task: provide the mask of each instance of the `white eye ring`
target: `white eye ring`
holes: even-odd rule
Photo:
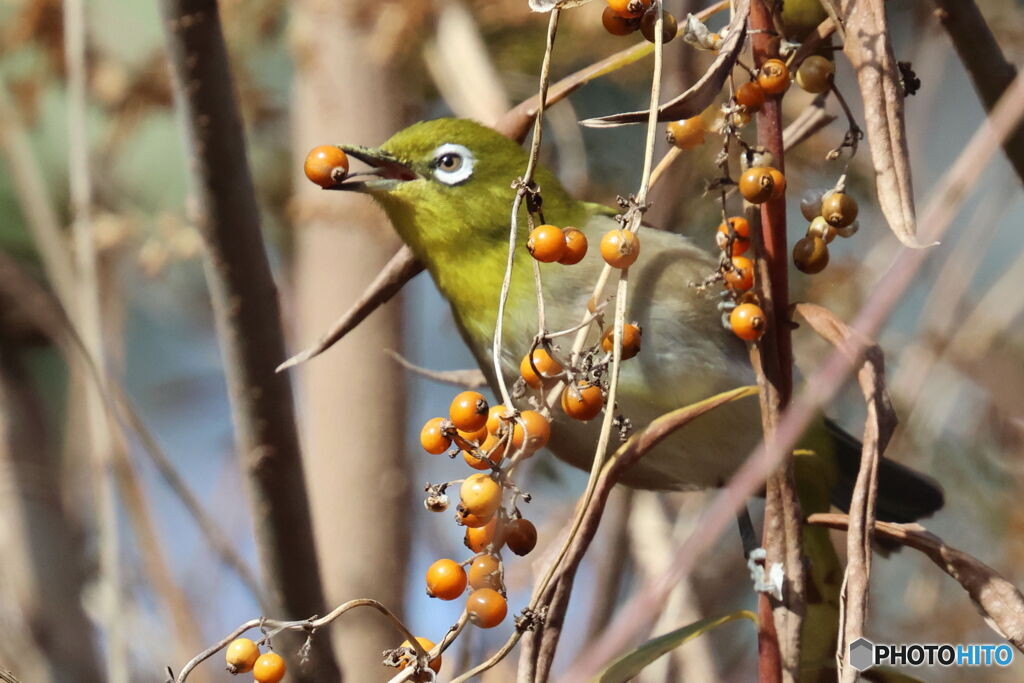
[[[457,185],[469,179],[473,174],[475,159],[470,150],[460,144],[446,143],[434,150],[433,157],[434,176],[442,183],[452,186]]]

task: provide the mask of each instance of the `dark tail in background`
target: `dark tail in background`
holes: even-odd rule
[[[884,457],[879,462],[878,488],[876,518],[881,521],[900,523],[909,523],[929,516],[941,509],[945,501],[942,487],[931,477]],[[826,426],[835,441],[839,475],[838,482],[832,494],[832,503],[843,510],[848,511],[860,464],[861,444],[832,420],[826,420]]]

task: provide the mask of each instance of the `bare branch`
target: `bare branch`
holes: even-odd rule
[[[310,638],[319,629],[326,627],[349,611],[361,607],[369,607],[384,615],[410,644],[411,648],[416,651],[418,659],[424,663],[438,654],[434,652],[428,653],[399,618],[385,606],[376,600],[368,599],[355,599],[339,605],[324,616],[298,620],[281,620],[265,618],[252,619],[242,624],[216,643],[197,655],[185,665],[174,680],[175,683],[183,683],[197,666],[221,650],[242,634],[251,629],[259,628],[268,633],[268,639],[281,632],[290,631],[304,633]]]
[[[990,112],[1017,75],[1017,68],[1006,59],[982,14],[973,0],[934,0],[937,7],[936,14],[949,36],[978,93],[986,112]],[[1024,182],[1024,126],[1018,126],[1016,130],[1007,137],[1003,144],[1004,151],[1020,178]]]
[[[378,307],[391,299],[410,280],[424,270],[425,266],[413,255],[412,250],[404,244],[370,284],[359,299],[351,306],[313,346],[291,357],[276,367],[276,372],[280,372],[314,358],[327,350],[355,328]]]
[[[874,526],[879,462],[898,422],[884,380],[884,358],[881,348],[867,339],[861,339],[844,323],[825,308],[811,304],[799,304],[794,308],[819,334],[839,349],[847,351],[852,359],[862,359],[858,378],[868,408],[862,441],[862,454],[860,466],[850,505],[851,528],[847,541],[847,563],[841,600],[841,631],[836,654],[841,679],[848,683],[855,681],[858,674],[846,660],[849,644],[862,637],[867,615],[867,605],[872,555],[871,542]]]
[[[487,380],[482,371],[476,368],[471,369],[447,371],[440,371],[432,370],[415,365],[393,350],[386,348],[384,352],[404,368],[422,377],[450,385],[473,389],[487,386]]]
[[[238,446],[249,481],[259,557],[271,602],[264,610],[294,617],[322,612],[324,601],[288,375],[274,373],[274,367],[285,354],[277,293],[265,251],[246,147],[216,3],[210,0],[160,0],[176,104],[180,109],[197,223],[207,251],[207,275],[223,355]],[[340,676],[329,642],[324,641],[313,651],[309,667],[297,672],[300,679],[331,681]]]
[[[86,18],[84,0],[67,0],[63,3],[65,54],[68,94],[67,114],[69,150],[68,169],[72,224],[75,284],[73,313],[87,354],[103,375],[106,371],[106,354],[102,318],[100,284],[97,271],[97,259],[92,222],[92,181],[89,164],[90,147],[87,120]],[[116,484],[113,458],[114,440],[101,392],[95,384],[87,383],[83,389],[88,428],[87,441],[91,465],[90,474],[95,495],[99,550],[99,580],[103,586],[100,617],[107,641],[106,654],[107,675],[112,683],[127,683],[129,679],[128,637],[121,616],[125,608],[121,567]],[[57,244],[48,244],[54,251],[48,258],[57,257]],[[64,286],[63,280],[57,279],[54,286]],[[62,267],[52,262],[51,268]],[[63,274],[54,269],[55,276]]]

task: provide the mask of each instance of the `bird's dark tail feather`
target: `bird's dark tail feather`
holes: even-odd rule
[[[944,505],[944,495],[941,486],[929,476],[884,457],[879,462],[878,488],[876,514],[877,520],[899,523],[908,523],[932,515]],[[832,503],[843,510],[848,511],[860,464],[861,444],[838,425],[830,420],[826,420],[826,425],[835,442],[839,474],[838,482],[832,494]]]

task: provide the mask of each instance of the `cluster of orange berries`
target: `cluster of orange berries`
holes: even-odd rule
[[[732,330],[738,337],[746,341],[754,341],[763,334],[766,324],[766,316],[749,292],[754,286],[754,263],[743,255],[750,248],[750,225],[745,217],[731,217],[719,225],[716,235],[717,244],[727,256],[729,265],[722,272],[727,288],[739,297],[739,303],[732,310],[729,317],[729,323]]]
[[[560,228],[549,224],[542,224],[531,230],[526,243],[527,250],[538,261],[544,263],[559,263],[565,265],[573,265],[580,262],[586,255],[588,248],[588,240],[583,232],[573,227]],[[627,268],[634,263],[639,254],[640,244],[637,234],[625,229],[615,229],[606,233],[601,239],[600,250],[603,260],[613,267],[621,269]]]
[[[858,229],[856,221],[858,206],[854,198],[842,192],[832,190],[823,194],[815,191],[808,192],[801,201],[801,211],[805,218],[810,221],[806,236],[797,241],[793,248],[793,257],[796,267],[804,273],[813,274],[820,272],[828,265],[829,259],[828,245],[838,236],[846,238],[856,233]]]
[[[505,488],[501,467],[506,453],[528,457],[547,444],[551,431],[550,422],[539,411],[527,410],[516,413],[501,405],[489,406],[483,395],[474,391],[464,391],[456,396],[450,405],[448,418],[433,418],[424,425],[420,438],[423,448],[433,454],[445,453],[453,443],[460,449],[466,464],[475,469],[492,471],[473,474],[462,480],[455,521],[465,528],[464,544],[476,555],[462,562],[446,558],[435,561],[426,572],[427,595],[444,600],[457,600],[470,588],[465,607],[468,620],[480,628],[494,628],[505,619],[508,609],[502,575],[501,550],[506,547],[516,555],[527,555],[537,544],[537,531],[533,523],[521,516],[513,504],[511,513],[503,507]],[[447,484],[429,489],[433,491],[427,500],[427,508],[438,512],[447,509],[447,497],[443,492]]]
[[[586,254],[588,249],[588,242],[584,233],[576,228],[572,227],[561,228],[548,224],[543,224],[535,228],[530,232],[526,246],[531,255],[538,261],[544,263],[558,262],[564,265],[573,265],[580,262]]]
[[[345,152],[338,147],[329,145],[323,145],[313,148],[308,154],[304,163],[304,173],[309,180],[325,189],[333,187],[343,181],[347,175],[350,167],[348,158]]]
[[[482,394],[474,391],[465,391],[456,396],[450,407],[448,419],[438,417],[428,420],[421,430],[420,443],[428,453],[439,454],[446,452],[454,441],[459,447],[467,464],[478,470],[499,468],[509,446],[513,454],[523,449],[525,456],[531,455],[546,444],[550,436],[550,422],[540,413],[533,410],[525,410],[518,414],[518,418],[503,405],[490,407]]]
[[[639,30],[645,38],[652,43],[656,42],[657,8],[653,6],[652,0],[607,0],[607,5],[602,15],[602,23],[606,31],[613,35],[620,36],[628,35]],[[675,17],[667,11],[663,11],[662,28],[662,43],[668,43],[676,37],[678,30],[678,23]]]
[[[254,641],[248,638],[237,638],[228,645],[225,656],[227,669],[230,673],[235,674],[252,672],[254,679],[257,683],[277,683],[283,679],[286,672],[286,666],[283,658],[275,652],[268,652],[261,654],[259,647]]]

